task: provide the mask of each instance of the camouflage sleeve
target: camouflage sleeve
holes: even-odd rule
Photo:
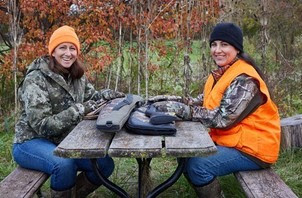
[[[97,90],[95,90],[94,86],[90,83],[86,77],[85,78],[85,91],[84,102],[89,100],[93,100],[96,101],[100,99],[99,94]]]
[[[202,122],[206,126],[210,128],[227,128],[232,125],[248,106],[255,95],[261,93],[257,91],[259,91],[258,82],[253,78],[244,74],[242,74],[235,79],[231,84],[224,94],[219,107],[212,110],[210,110],[200,106],[193,106],[192,114],[193,120],[198,120]]]
[[[193,106],[197,105],[195,106],[199,105],[202,106],[203,104],[203,94],[199,94],[196,98],[191,97],[183,98],[183,103],[187,104],[188,105],[195,105]]]
[[[93,100],[99,102],[101,102],[105,100],[111,100],[115,98],[124,97],[125,95],[124,93],[116,91],[109,89],[103,89],[99,91],[95,90],[94,86],[86,79],[85,78],[86,82],[84,102],[88,101],[89,100]]]
[[[79,108],[74,105],[64,110],[57,114],[52,114],[52,105],[50,100],[49,95],[46,84],[46,79],[42,74],[38,75],[31,75],[30,73],[23,83],[23,90],[21,94],[21,99],[23,102],[28,121],[31,127],[40,135],[47,137],[51,137],[60,135],[67,132],[66,131],[71,131],[71,127],[75,126],[83,117],[80,113]]]

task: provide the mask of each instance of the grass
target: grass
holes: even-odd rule
[[[288,150],[282,152],[278,161],[274,167],[275,170],[290,188],[296,193],[298,197],[302,197],[302,149],[296,149],[294,150]],[[115,164],[115,172],[111,175],[110,180],[119,185],[129,193],[134,198],[137,194],[137,172],[138,172],[136,160],[128,158],[114,158]],[[16,165],[12,158],[11,149],[13,138],[13,133],[9,132],[0,132],[0,180],[3,180],[16,166]],[[175,169],[177,165],[176,159],[170,158],[154,158],[151,162],[151,169],[152,167],[151,175],[154,187],[156,186],[169,177]],[[194,192],[183,176],[178,180],[175,184],[160,195],[159,198],[175,198],[179,197],[184,198],[189,198],[196,197]],[[229,176],[220,177],[219,179],[225,194],[225,198],[244,198],[244,195],[237,181],[233,175],[227,175]],[[88,197],[92,198],[105,197],[117,198],[117,196],[104,187],[101,187]],[[42,186],[42,190],[49,198],[49,180]]]

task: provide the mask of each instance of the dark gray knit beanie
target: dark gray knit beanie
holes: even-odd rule
[[[214,28],[210,36],[210,41],[209,39],[210,45],[211,46],[212,41],[219,40],[224,41],[230,44],[235,47],[235,48],[241,52],[243,52],[243,34],[241,29],[236,25],[232,23],[218,23]]]

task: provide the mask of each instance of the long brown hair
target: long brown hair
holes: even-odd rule
[[[262,79],[263,80],[267,83],[266,80],[266,78],[264,74],[260,69],[253,58],[248,54],[244,52],[240,52],[238,55],[238,59],[239,58],[243,60],[249,64],[255,69]]]
[[[244,52],[240,52],[237,56],[239,56],[237,57],[243,60],[249,64],[254,68],[265,83],[268,89],[269,93],[270,96],[273,101],[274,99],[274,97],[271,92],[268,80],[264,74],[260,69],[253,58],[248,54]]]
[[[81,78],[84,74],[85,70],[83,65],[81,61],[78,59],[76,59],[76,60],[69,69],[67,69],[63,67],[56,61],[54,57],[50,56],[49,57],[49,66],[50,70],[51,70],[56,73],[61,74],[67,74],[69,73],[71,75],[72,79],[77,79]]]

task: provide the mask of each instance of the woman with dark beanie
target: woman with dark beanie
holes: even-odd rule
[[[13,156],[15,161],[22,167],[36,170],[47,173],[51,176],[50,182],[51,192],[51,197],[56,198],[69,198],[75,193],[77,198],[85,197],[101,185],[101,181],[93,171],[89,159],[70,159],[58,157],[53,154],[54,149],[83,118],[85,114],[93,110],[96,106],[96,101],[101,99],[108,100],[122,96],[124,94],[110,90],[96,91],[92,85],[88,81],[84,74],[84,69],[78,57],[80,53],[80,42],[73,28],[66,26],[61,26],[51,35],[48,47],[49,52],[49,56],[41,57],[33,61],[29,66],[24,80],[21,84],[19,90],[19,98],[21,105],[21,113],[15,128],[15,136],[13,148]],[[99,167],[105,176],[109,177],[113,171],[114,167],[114,161],[109,157],[97,159]],[[77,171],[82,171],[78,176]]]
[[[250,170],[255,170],[265,168],[276,162],[278,157],[280,140],[280,121],[277,107],[271,99],[268,88],[264,80],[261,72],[250,57],[243,51],[243,35],[241,29],[233,23],[220,23],[215,26],[210,36],[210,47],[211,55],[217,67],[209,76],[206,82],[203,94],[194,99],[192,98],[187,99],[186,102],[191,108],[191,116],[193,120],[199,121],[205,126],[210,128],[210,135],[217,146],[218,151],[214,154],[207,157],[196,157],[188,159],[185,175],[192,184],[199,197],[219,197],[223,195],[216,177],[226,175],[239,171]]]

